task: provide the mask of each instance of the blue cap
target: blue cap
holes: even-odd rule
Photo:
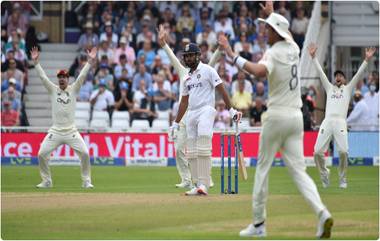
[[[100,79],[99,84],[99,86],[106,86],[107,84],[106,80],[104,79]]]
[[[154,88],[149,88],[147,92],[148,96],[152,97],[153,95],[154,97],[155,91],[152,89]]]
[[[186,45],[183,52],[184,54],[195,53],[199,53],[200,55],[200,50],[198,46],[194,43],[190,43]]]
[[[123,90],[127,90],[129,85],[127,84],[129,83],[123,82],[121,83],[120,84],[120,89]]]

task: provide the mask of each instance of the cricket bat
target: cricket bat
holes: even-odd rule
[[[244,159],[244,155],[242,150],[242,146],[241,142],[240,135],[238,128],[238,122],[236,122],[236,131],[235,140],[237,144],[238,160],[239,168],[241,173],[244,180],[247,180],[248,178],[247,172]]]

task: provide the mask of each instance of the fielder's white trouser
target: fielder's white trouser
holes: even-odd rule
[[[189,164],[188,160],[187,160],[185,155],[186,145],[186,137],[187,139],[186,128],[184,122],[180,122],[180,128],[178,132],[177,133],[177,137],[174,141],[175,148],[176,152],[176,166],[178,171],[181,178],[181,182],[191,182],[191,176]]]
[[[348,165],[348,147],[347,128],[346,119],[340,118],[326,117],[323,121],[320,127],[316,143],[314,147],[314,159],[317,166],[319,170],[321,175],[328,175],[328,169],[326,166],[324,154],[326,151],[333,137],[338,147],[339,157],[339,175],[341,179],[346,178],[346,174]]]
[[[48,132],[43,141],[41,145],[38,153],[40,174],[43,181],[51,181],[51,176],[50,169],[48,163],[52,151],[56,149],[59,145],[65,144],[69,145],[75,152],[80,160],[82,181],[91,181],[90,164],[90,158],[88,150],[84,141],[79,132],[75,130],[65,133],[60,134],[53,132]]]
[[[196,110],[188,110],[186,118],[187,142],[187,151],[188,159],[190,166],[191,173],[193,180],[198,186],[202,184],[209,188],[210,183],[211,173],[211,160],[213,128],[216,112],[214,108],[210,106],[205,106],[201,108]]]
[[[306,166],[303,154],[303,122],[301,110],[293,109],[275,108],[271,107],[262,117],[262,130],[260,135],[259,152],[258,162],[256,168],[254,185],[253,190],[253,223],[258,224],[264,222],[266,218],[266,204],[268,193],[268,175],[276,153],[281,149],[283,158],[289,173],[292,177],[297,187],[306,200],[314,210],[317,215],[325,208],[321,200],[315,184],[306,172]]]

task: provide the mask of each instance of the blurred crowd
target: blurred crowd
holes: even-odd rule
[[[30,26],[30,13],[31,7],[28,2],[3,2],[1,6],[1,93],[1,116],[2,126],[10,126],[27,125],[27,120],[24,109],[23,98],[25,91],[25,87],[28,82],[28,53],[32,45],[37,43],[37,41],[34,27]]]
[[[158,112],[169,111],[174,118],[179,96],[178,75],[172,67],[169,59],[165,52],[157,44],[157,25],[162,24],[169,33],[169,38],[167,42],[180,60],[183,47],[188,43],[195,42],[201,47],[201,62],[208,63],[217,46],[217,38],[219,34],[224,33],[229,35],[231,45],[236,53],[254,62],[258,62],[268,47],[265,29],[265,24],[257,22],[259,17],[265,18],[265,14],[261,9],[258,2],[209,2],[88,2],[76,19],[83,31],[78,42],[78,56],[74,61],[70,69],[70,74],[76,78],[86,61],[85,50],[95,46],[99,46],[98,65],[91,70],[84,85],[80,91],[79,101],[89,101],[94,110],[115,111],[129,111],[132,123],[134,119],[148,119],[151,126],[154,119],[158,116]],[[241,110],[251,126],[261,126],[261,115],[266,109],[266,103],[268,96],[268,88],[267,81],[247,74],[234,66],[232,60],[223,55],[215,66],[229,92],[234,108]],[[297,42],[302,47],[308,23],[307,13],[310,9],[310,5],[305,2],[283,2],[275,2],[275,10],[285,16],[291,23],[291,28]],[[232,123],[221,97],[217,94],[216,99],[218,113],[215,122],[215,127],[224,129]]]
[[[266,18],[258,2],[216,2],[212,1],[196,2],[132,2],[102,1],[98,2],[87,2],[71,20],[71,24],[80,28],[82,32],[78,41],[78,54],[70,67],[69,72],[72,77],[77,77],[87,60],[85,50],[98,45],[98,63],[90,70],[78,96],[78,101],[90,103],[92,111],[106,111],[111,115],[116,111],[128,111],[131,123],[137,119],[147,119],[151,125],[160,112],[169,112],[170,122],[175,115],[178,107],[179,87],[178,75],[173,68],[165,51],[158,46],[156,28],[161,23],[169,33],[168,44],[180,60],[183,47],[190,42],[196,42],[201,48],[201,62],[207,63],[217,46],[217,36],[222,33],[229,35],[229,39],[235,53],[254,62],[258,62],[268,47],[265,24],[259,22],[257,18]],[[22,100],[15,104],[8,104],[4,94],[13,91],[15,98],[22,95],[24,86],[27,82],[27,55],[29,46],[36,44],[34,27],[29,27],[28,3],[13,3],[8,12],[2,12],[2,93],[2,105],[19,112],[16,107],[22,105]],[[243,112],[250,126],[261,126],[261,114],[266,111],[266,104],[268,96],[268,85],[266,79],[258,78],[240,70],[232,64],[232,60],[223,55],[214,67],[224,82],[232,100],[233,107]],[[296,1],[275,1],[274,6],[275,10],[289,20],[291,32],[297,44],[302,48],[312,6],[312,2]],[[315,129],[315,117],[317,91],[313,86],[303,90],[305,129]],[[216,94],[216,104],[217,114],[214,127],[223,129],[231,125],[231,119],[220,96]],[[372,93],[369,89],[373,80],[363,81],[360,91],[364,97],[367,85],[368,93]],[[378,74],[371,74],[372,78],[377,78],[376,96],[378,91]],[[8,20],[3,22],[3,16]]]

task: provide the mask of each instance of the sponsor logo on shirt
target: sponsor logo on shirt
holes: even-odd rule
[[[332,99],[339,99],[343,98],[343,90],[340,90],[339,92],[335,90],[333,90],[333,94],[331,96]]]
[[[203,82],[200,82],[196,83],[187,85],[187,86],[188,91],[192,90],[190,89],[198,88],[203,86],[202,83]]]
[[[59,97],[58,97],[56,101],[59,103],[65,104],[65,105],[70,103],[70,101],[72,100],[68,99],[65,100]]]

